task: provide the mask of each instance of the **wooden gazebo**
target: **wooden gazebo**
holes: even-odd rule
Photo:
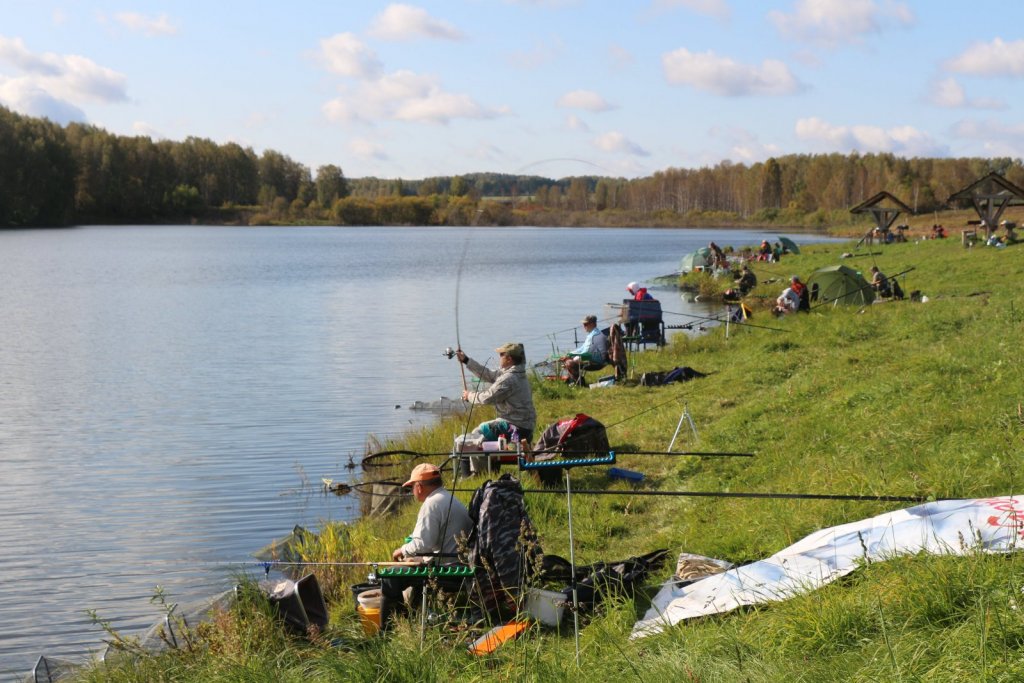
[[[913,210],[895,196],[886,191],[882,191],[850,209],[853,214],[871,213],[875,220],[875,226],[864,235],[858,245],[870,236],[876,233],[882,237],[883,241],[891,226],[902,211],[913,215]]]
[[[1024,190],[997,173],[992,172],[950,196],[946,203],[950,205],[961,205],[970,203],[978,214],[980,226],[985,230],[985,239],[989,238],[993,231],[997,229],[1000,218],[1007,207],[1024,204]]]

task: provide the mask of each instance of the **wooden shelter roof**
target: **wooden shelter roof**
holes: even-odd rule
[[[872,209],[881,204],[884,200],[888,200],[894,203],[899,210],[912,214],[915,212],[899,199],[887,191],[882,191],[864,201],[849,210],[852,213],[863,213],[872,212]]]
[[[1008,200],[1006,204],[1024,204],[1024,190],[1008,180],[1003,176],[995,172],[990,173],[951,195],[948,199],[947,203],[974,201],[978,199],[1001,199]]]

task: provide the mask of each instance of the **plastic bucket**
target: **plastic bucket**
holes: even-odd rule
[[[381,616],[379,607],[375,608],[364,607],[361,603],[357,609],[360,618],[360,622],[364,631],[367,636],[374,636],[380,631],[380,622]]]

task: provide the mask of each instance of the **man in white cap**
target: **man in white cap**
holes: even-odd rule
[[[630,282],[626,288],[636,301],[649,300],[653,300],[653,296],[649,294],[648,289],[644,286],[636,282]]]
[[[407,542],[393,551],[392,558],[396,561],[437,558],[447,558],[447,563],[455,562],[459,542],[469,537],[473,525],[465,505],[444,488],[440,469],[433,464],[425,463],[416,466],[403,487],[412,489],[412,494],[421,505],[413,532]],[[393,614],[404,606],[403,592],[407,587],[422,588],[422,580],[395,577],[382,580],[381,587],[381,627],[386,630]]]

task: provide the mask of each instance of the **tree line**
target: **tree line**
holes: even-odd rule
[[[74,123],[63,126],[0,108],[0,227],[49,226],[89,223],[168,222],[309,223],[349,225],[649,225],[769,224],[820,226],[864,220],[848,214],[849,208],[885,189],[919,213],[943,210],[950,195],[990,172],[998,172],[1017,185],[1024,185],[1024,166],[1019,158],[904,158],[889,154],[793,154],[747,165],[728,161],[698,169],[670,168],[642,178],[630,179],[589,175],[555,180],[533,175],[479,173],[414,180],[346,177],[338,165],[323,165],[313,173],[310,168],[273,149],[257,155],[251,148],[194,137],[179,141],[115,135],[93,125]]]

